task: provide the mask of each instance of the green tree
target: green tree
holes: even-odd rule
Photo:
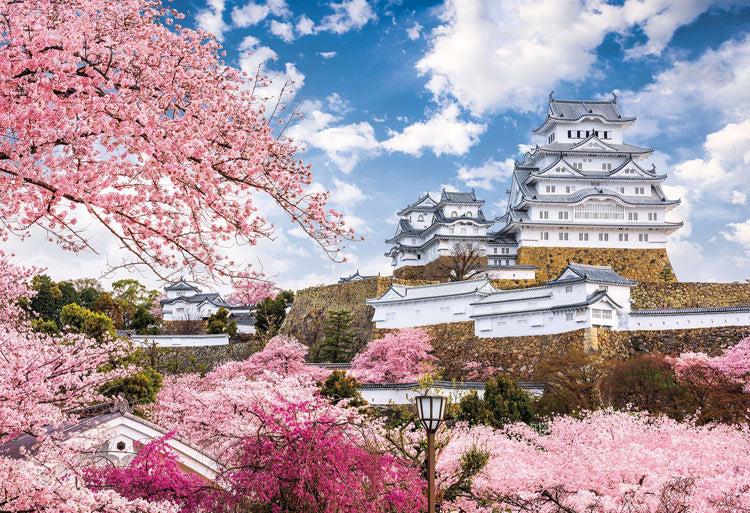
[[[359,391],[360,384],[356,378],[347,375],[345,371],[339,371],[337,370],[332,372],[321,386],[321,395],[328,398],[334,405],[345,399],[351,399],[346,405],[354,407],[362,406],[366,404]]]
[[[459,404],[458,420],[467,421],[470,425],[485,424],[498,428],[505,424],[521,421],[529,424],[533,419],[533,410],[531,397],[506,373],[500,373],[494,378],[485,383],[484,396],[481,400],[475,391],[463,397]]]
[[[116,397],[121,395],[132,405],[139,405],[152,403],[156,401],[156,395],[162,387],[163,379],[161,374],[149,366],[147,366],[131,376],[114,380],[104,385],[101,390],[102,394],[108,397]]]
[[[353,352],[356,336],[352,328],[353,318],[349,311],[345,310],[332,310],[328,312],[329,317],[325,324],[324,329],[325,339],[317,354],[318,361],[335,362],[346,362]]]
[[[40,318],[36,318],[31,320],[32,329],[37,332],[42,333],[49,335],[58,335],[58,329],[57,325],[54,321],[50,320],[45,320]]]
[[[114,324],[110,318],[104,314],[92,311],[73,303],[63,307],[60,314],[60,322],[67,332],[84,334],[100,342],[108,338],[115,336],[115,328]]]
[[[112,297],[119,305],[122,318],[122,329],[131,328],[130,324],[138,307],[143,306],[150,308],[156,298],[160,293],[156,290],[150,290],[138,281],[134,279],[123,279],[114,282],[112,285]]]
[[[218,334],[225,333],[235,337],[237,330],[237,326],[235,321],[229,319],[229,312],[226,308],[222,307],[209,316],[207,320],[207,333],[212,334]]]
[[[666,282],[671,282],[675,280],[675,276],[671,266],[667,264],[661,270],[659,274],[659,280]]]
[[[39,315],[44,321],[52,321],[59,325],[59,317],[60,311],[63,306],[63,295],[57,284],[47,275],[37,275],[32,278],[32,287],[37,293],[31,298],[30,303],[31,309]]]
[[[142,335],[158,335],[160,332],[157,319],[150,313],[148,308],[144,306],[139,306],[134,313],[133,318],[130,324],[130,329],[136,330],[136,333]]]
[[[114,299],[111,294],[107,292],[103,292],[96,299],[91,306],[91,310],[93,311],[102,313],[108,316],[113,322],[118,329],[125,329],[121,306],[119,302]]]
[[[79,296],[80,300],[79,304],[84,307],[92,309],[94,304],[101,294],[101,291],[98,290],[91,287],[86,287],[79,292]]]
[[[57,284],[62,294],[62,305],[64,306],[70,304],[80,304],[80,297],[78,292],[70,282],[66,281],[61,281],[57,283]]]
[[[285,290],[278,294],[274,300],[268,297],[258,303],[255,313],[255,327],[258,333],[271,336],[276,334],[280,328],[286,316],[286,311],[287,305],[293,301],[294,296],[292,291]]]

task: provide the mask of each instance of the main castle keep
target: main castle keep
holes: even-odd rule
[[[385,242],[393,245],[386,254],[391,260],[396,276],[420,277],[404,268],[426,266],[437,259],[448,255],[462,245],[472,244],[484,257],[497,278],[530,278],[529,269],[533,269],[536,281],[555,278],[570,260],[595,265],[608,264],[625,277],[652,282],[669,263],[666,253],[667,236],[681,227],[683,223],[666,221],[666,213],[679,204],[679,199],[666,198],[661,186],[667,175],[641,164],[654,150],[625,143],[622,134],[636,119],[621,113],[615,96],[608,101],[560,100],[550,94],[545,121],[532,132],[545,138],[545,144],[536,147],[515,164],[506,212],[499,219],[487,220],[481,209],[483,203],[474,192],[443,192],[438,201],[427,194],[397,213],[400,219],[395,236]],[[489,230],[493,225],[500,226],[496,231]]]

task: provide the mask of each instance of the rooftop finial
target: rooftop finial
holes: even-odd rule
[[[612,100],[613,103],[616,103],[617,99],[617,96],[615,91],[613,91],[612,94],[613,97]]]
[[[554,100],[553,94],[554,96],[555,92],[554,90],[551,90],[549,94],[549,98],[550,100]]]

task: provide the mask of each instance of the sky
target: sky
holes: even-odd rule
[[[646,164],[670,175],[663,187],[668,196],[683,201],[670,215],[686,224],[669,239],[668,252],[680,281],[744,281],[750,274],[750,1],[672,0],[494,0],[396,1],[174,0],[171,5],[186,15],[183,25],[211,31],[227,50],[226,63],[254,74],[260,65],[274,76],[276,87],[291,78],[295,86],[285,99],[304,115],[285,133],[306,147],[299,156],[312,165],[315,187],[331,190],[331,203],[365,241],[346,244],[341,253],[348,261],[337,264],[288,222],[269,200],[258,197],[259,208],[277,226],[276,240],[232,250],[243,261],[254,264],[286,289],[333,282],[357,270],[364,274],[391,274],[384,240],[395,233],[395,212],[428,191],[476,189],[487,217],[503,215],[513,164],[530,146],[541,142],[530,131],[543,122],[549,92],[562,99],[607,99],[615,92],[623,114],[639,118],[625,133],[625,142],[656,149]],[[55,280],[100,275],[110,263],[117,263],[118,248],[94,225],[89,233],[100,253],[76,255],[62,251],[36,234],[23,242],[11,241],[11,249],[22,263],[46,267]],[[153,286],[159,283],[147,275],[138,277]]]

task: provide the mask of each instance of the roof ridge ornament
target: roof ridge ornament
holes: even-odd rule
[[[612,93],[612,97],[613,97],[611,101],[613,102],[611,103],[616,103],[617,101],[617,96],[615,91],[613,89]]]

